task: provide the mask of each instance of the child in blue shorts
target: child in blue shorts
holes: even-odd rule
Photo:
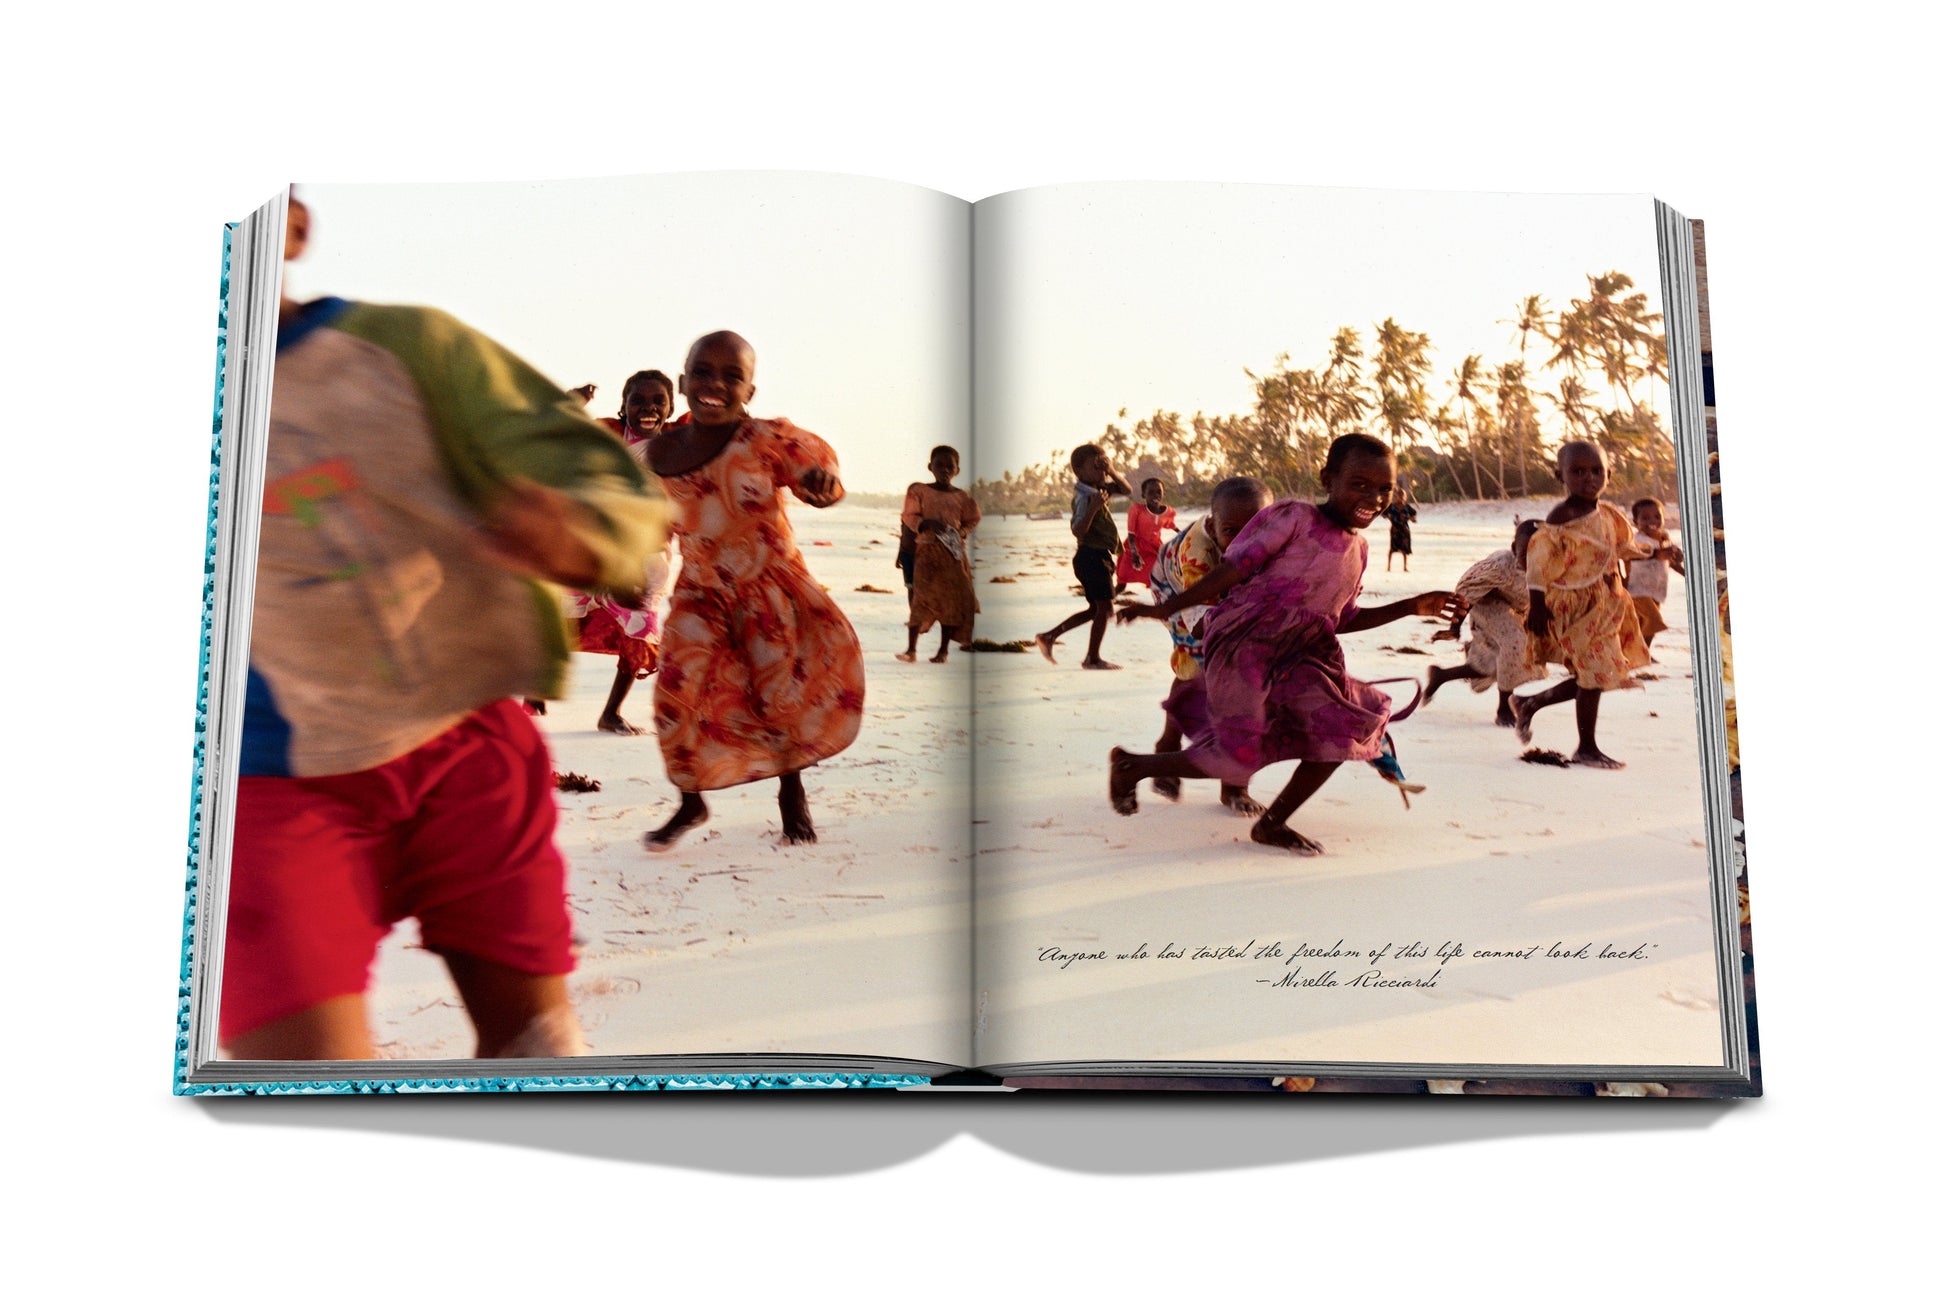
[[[1088,605],[1052,629],[1035,636],[1035,644],[1049,663],[1055,662],[1053,648],[1061,635],[1085,622],[1090,623],[1089,648],[1080,665],[1085,669],[1114,670],[1120,667],[1101,658],[1100,647],[1112,611],[1117,556],[1123,546],[1109,507],[1110,496],[1133,494],[1130,484],[1112,465],[1106,452],[1096,444],[1083,444],[1071,453],[1071,468],[1077,479],[1069,524],[1078,546],[1071,565]]]

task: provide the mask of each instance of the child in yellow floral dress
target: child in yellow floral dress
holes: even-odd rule
[[[1601,499],[1609,471],[1604,453],[1590,441],[1572,440],[1561,445],[1554,474],[1568,492],[1530,542],[1527,561],[1529,600],[1527,618],[1529,662],[1537,668],[1554,661],[1565,664],[1573,675],[1548,690],[1512,700],[1516,733],[1523,742],[1531,741],[1533,715],[1544,707],[1574,699],[1579,742],[1573,761],[1601,769],[1621,769],[1624,764],[1602,753],[1595,740],[1601,693],[1632,686],[1632,670],[1648,663],[1649,653],[1621,573],[1621,561],[1648,555],[1634,543],[1634,524],[1618,507]]]
[[[682,796],[671,820],[644,837],[649,851],[667,851],[686,832],[710,818],[701,793],[776,777],[785,843],[816,842],[800,771],[848,747],[859,731],[864,697],[863,656],[853,627],[806,567],[784,513],[784,491],[819,509],[844,499],[836,457],[826,442],[783,419],[752,418],[745,407],[754,394],[755,351],[741,336],[725,331],[701,337],[691,348],[678,386],[690,409],[686,419],[670,425],[649,446],[649,465],[674,508],[684,561],[664,624],[655,697],[656,728],[668,775]]]

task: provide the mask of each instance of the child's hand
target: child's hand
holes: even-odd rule
[[[1549,613],[1544,600],[1534,597],[1530,602],[1526,622],[1528,633],[1535,636],[1544,636],[1548,633]]]
[[[1137,619],[1151,619],[1164,620],[1165,616],[1156,605],[1130,605],[1117,610],[1116,617],[1117,624],[1126,625]]]
[[[843,498],[844,492],[837,475],[815,468],[806,471],[799,480],[797,493],[805,502],[820,508],[831,506]]]
[[[1431,591],[1415,597],[1411,601],[1413,613],[1427,617],[1442,617],[1450,621],[1457,621],[1465,616],[1470,606],[1466,599],[1449,591]]]

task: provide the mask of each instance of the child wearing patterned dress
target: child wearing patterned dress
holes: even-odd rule
[[[614,679],[597,722],[597,731],[633,736],[644,732],[621,716],[620,709],[636,680],[648,678],[657,668],[659,629],[655,602],[666,594],[670,569],[668,553],[657,552],[645,567],[643,588],[638,595],[598,594],[569,590],[562,603],[578,651],[616,656],[617,664]],[[618,418],[597,420],[620,439],[638,465],[647,470],[648,444],[659,434],[674,408],[674,387],[667,375],[658,370],[643,370],[632,375],[625,381]]]
[[[1250,520],[1274,499],[1269,487],[1256,478],[1238,477],[1222,480],[1212,492],[1208,515],[1163,545],[1148,577],[1154,603],[1161,604],[1193,586],[1220,563],[1229,544]],[[1203,669],[1204,646],[1202,628],[1205,607],[1185,608],[1164,620],[1172,639],[1171,670],[1175,678],[1170,695],[1193,687]],[[1220,784],[1220,803],[1239,814],[1258,816],[1264,808],[1249,797],[1247,786],[1227,783]],[[1165,699],[1165,727],[1153,750],[1158,753],[1181,751],[1182,734],[1174,719],[1166,715],[1169,704]],[[1174,802],[1180,797],[1180,778],[1162,774],[1151,779],[1156,794]]]
[[[1498,684],[1499,700],[1495,715],[1496,726],[1513,727],[1512,693],[1519,685],[1545,677],[1545,672],[1527,662],[1527,636],[1523,625],[1528,605],[1526,562],[1531,539],[1542,523],[1531,518],[1517,525],[1511,546],[1469,567],[1456,584],[1454,593],[1467,602],[1472,635],[1466,646],[1466,663],[1456,667],[1431,666],[1422,698],[1427,705],[1445,683],[1465,679],[1476,693]],[[1459,619],[1451,626],[1456,636]]]
[[[1174,511],[1164,503],[1165,489],[1160,479],[1151,476],[1141,483],[1142,504],[1128,511],[1126,523],[1127,535],[1116,569],[1117,595],[1129,584],[1148,584],[1162,544],[1162,531],[1179,531]]]
[[[1562,444],[1554,472],[1568,494],[1551,512],[1530,543],[1527,565],[1529,604],[1527,613],[1528,661],[1539,669],[1552,662],[1566,663],[1573,677],[1545,691],[1512,700],[1516,733],[1523,743],[1531,741],[1533,715],[1544,707],[1574,699],[1579,743],[1573,761],[1595,768],[1620,769],[1624,765],[1599,750],[1595,735],[1602,692],[1632,686],[1631,672],[1650,661],[1635,612],[1622,581],[1621,562],[1650,555],[1633,543],[1633,525],[1618,507],[1600,499],[1609,473],[1604,453],[1593,443],[1574,439]]]
[[[1396,463],[1386,443],[1364,434],[1348,434],[1332,442],[1321,477],[1328,496],[1323,506],[1290,499],[1263,508],[1237,535],[1216,567],[1188,590],[1158,605],[1122,609],[1121,619],[1166,618],[1188,607],[1216,604],[1206,616],[1203,688],[1171,696],[1170,714],[1191,744],[1180,753],[1141,754],[1110,750],[1110,802],[1122,815],[1135,813],[1138,781],[1160,775],[1245,783],[1254,771],[1293,758],[1300,762],[1289,783],[1252,826],[1251,840],[1302,855],[1317,855],[1323,848],[1286,823],[1345,760],[1373,761],[1385,755],[1390,701],[1381,691],[1349,675],[1338,636],[1413,615],[1440,616],[1462,606],[1449,591],[1435,591],[1374,608],[1357,607],[1368,551],[1361,532],[1380,516],[1396,485]]]
[[[816,842],[800,771],[850,746],[860,727],[864,696],[863,656],[853,627],[805,566],[784,513],[784,490],[820,509],[844,499],[836,458],[827,443],[783,419],[752,418],[746,405],[754,395],[755,350],[740,335],[722,330],[697,340],[688,354],[679,386],[690,412],[649,445],[649,465],[671,502],[684,560],[664,627],[655,696],[656,729],[669,777],[681,793],[680,805],[667,823],[644,836],[647,850],[663,851],[710,816],[702,792],[776,777],[785,844]]]
[[[936,622],[942,627],[939,648],[930,661],[938,665],[947,662],[949,641],[971,645],[973,620],[980,607],[974,592],[968,543],[983,514],[969,493],[951,485],[960,468],[959,454],[952,446],[937,446],[931,453],[928,464],[935,481],[909,485],[901,515],[901,536],[911,533],[913,577],[909,593],[908,643],[904,652],[895,656],[901,662],[915,662],[918,637]]]

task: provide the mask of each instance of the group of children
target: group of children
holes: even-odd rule
[[[1560,702],[1575,702],[1578,742],[1573,758],[1577,764],[1616,770],[1624,765],[1601,750],[1595,737],[1602,693],[1632,686],[1634,670],[1651,663],[1650,644],[1667,625],[1661,614],[1670,569],[1684,573],[1683,556],[1664,527],[1661,501],[1651,498],[1637,499],[1628,515],[1601,497],[1607,478],[1606,458],[1593,443],[1572,440],[1561,447],[1555,473],[1568,492],[1543,521],[1527,520],[1518,523],[1511,547],[1469,567],[1455,589],[1471,603],[1472,636],[1463,665],[1430,669],[1424,696],[1429,700],[1446,683],[1465,678],[1476,692],[1498,686],[1495,723],[1514,729],[1523,743],[1531,740],[1535,713]],[[1563,663],[1572,674],[1552,687],[1526,696],[1513,693],[1521,684],[1545,678],[1550,663]],[[1456,638],[1458,621],[1441,636]]]
[[[1600,750],[1595,734],[1602,692],[1632,686],[1634,670],[1650,661],[1647,642],[1666,625],[1660,615],[1670,566],[1682,573],[1682,554],[1664,529],[1660,501],[1638,500],[1631,518],[1601,499],[1608,475],[1605,455],[1591,442],[1569,441],[1558,455],[1556,474],[1567,494],[1545,519],[1520,522],[1510,548],[1470,567],[1452,591],[1432,591],[1371,609],[1357,606],[1368,555],[1361,532],[1381,516],[1393,523],[1392,552],[1411,553],[1396,535],[1417,513],[1398,489],[1392,452],[1376,438],[1354,433],[1334,440],[1321,473],[1325,502],[1280,501],[1255,478],[1230,478],[1214,488],[1207,517],[1160,548],[1149,580],[1156,602],[1123,608],[1117,620],[1162,619],[1171,631],[1174,682],[1163,705],[1167,721],[1153,752],[1110,751],[1109,797],[1116,812],[1134,814],[1141,780],[1175,801],[1183,778],[1217,778],[1224,806],[1257,816],[1252,840],[1307,855],[1321,849],[1288,820],[1347,759],[1372,762],[1387,779],[1406,788],[1385,728],[1394,715],[1388,695],[1348,674],[1338,636],[1415,615],[1448,617],[1450,639],[1469,617],[1474,631],[1463,666],[1431,668],[1420,698],[1429,701],[1447,682],[1466,678],[1476,690],[1499,686],[1498,720],[1529,742],[1536,713],[1559,702],[1575,701],[1579,736],[1574,763],[1613,770],[1623,764]],[[1098,500],[1125,483],[1095,445],[1075,451],[1077,575],[1101,568],[1094,550],[1114,547]],[[1267,807],[1249,797],[1248,779],[1267,765],[1295,759],[1299,763],[1286,786]],[[1550,689],[1523,696],[1514,690],[1546,676],[1548,663],[1565,664],[1571,675]],[[1035,640],[1051,661],[1053,639],[1082,621],[1080,614]],[[1107,602],[1083,577],[1091,616]],[[1102,619],[1095,629],[1089,655],[1097,659]]]
[[[751,416],[757,357],[746,339],[725,330],[696,340],[676,381],[653,369],[629,377],[616,420],[589,418],[590,391],[564,392],[487,338],[435,310],[283,299],[229,892],[220,1039],[237,1058],[367,1058],[375,1053],[364,998],[379,941],[407,916],[449,967],[485,1056],[571,1056],[587,1050],[564,984],[574,962],[549,756],[521,705],[558,694],[570,646],[618,658],[600,729],[635,734],[619,710],[635,679],[655,675],[655,730],[679,806],[643,843],[662,852],[710,817],[704,793],[775,778],[786,843],[817,841],[801,772],[853,743],[865,704],[863,656],[852,625],[808,570],[785,515],[784,491],[819,509],[845,498],[832,448],[786,419]],[[1110,803],[1132,815],[1142,779],[1173,800],[1185,779],[1217,779],[1224,805],[1255,816],[1253,841],[1307,855],[1321,849],[1288,822],[1345,760],[1370,761],[1397,783],[1387,694],[1350,674],[1337,637],[1411,616],[1473,617],[1466,666],[1433,669],[1424,696],[1455,678],[1500,685],[1499,719],[1527,738],[1539,710],[1573,698],[1580,725],[1579,763],[1616,768],[1594,741],[1599,698],[1647,660],[1670,565],[1683,570],[1654,501],[1638,501],[1633,522],[1601,499],[1607,464],[1595,445],[1569,441],[1557,461],[1566,499],[1448,590],[1361,609],[1368,526],[1399,504],[1395,458],[1383,441],[1353,433],[1332,443],[1322,473],[1325,501],[1280,500],[1251,477],[1219,483],[1201,522],[1179,528],[1158,479],[1145,480],[1124,543],[1108,503],[1134,490],[1098,445],[1074,450],[1073,567],[1087,606],[1034,640],[1050,662],[1061,634],[1090,625],[1084,669],[1116,669],[1099,652],[1118,588],[1147,581],[1157,601],[1123,608],[1120,621],[1165,620],[1173,643],[1165,728],[1152,753],[1110,752]],[[906,663],[929,627],[965,645],[978,609],[967,545],[981,510],[955,485],[960,456],[942,445],[904,500],[900,561],[910,593]],[[1250,776],[1288,759],[1299,766],[1267,807],[1249,797]],[[302,253],[310,217],[291,200],[285,258]],[[653,600],[669,582],[668,537],[680,543],[680,568],[659,623]],[[1563,662],[1573,675],[1540,694],[1513,692]],[[548,588],[569,588],[570,645]]]

